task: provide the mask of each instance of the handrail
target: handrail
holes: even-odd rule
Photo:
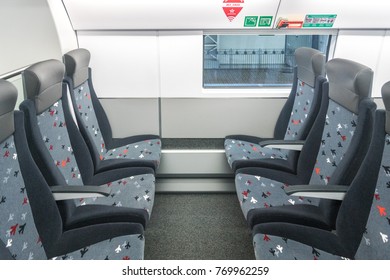
[[[12,78],[21,74],[25,69],[29,67],[29,65],[6,73],[0,75],[0,79],[2,79],[6,80]]]

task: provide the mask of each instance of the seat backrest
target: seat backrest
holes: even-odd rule
[[[90,74],[91,70],[89,67],[90,57],[90,51],[80,48],[70,51],[64,55],[64,60],[66,68],[67,81],[69,85],[73,104],[76,117],[80,127],[81,132],[85,138],[94,155],[95,164],[100,160],[103,160],[112,139],[112,130],[105,112],[98,99],[94,90]]]
[[[0,259],[47,259],[45,249],[42,245],[48,242],[53,242],[60,236],[62,229],[62,224],[60,216],[50,191],[42,176],[39,172],[29,152],[24,127],[22,112],[14,112],[14,108],[17,98],[17,89],[10,83],[0,79],[0,144],[1,148],[0,165],[0,242],[2,246],[0,253]],[[36,213],[42,218],[36,219]]]
[[[323,98],[319,114],[302,150],[298,161],[297,174],[302,179],[302,183],[314,185],[324,185],[331,184],[350,185],[359,169],[370,144],[374,114],[376,105],[369,97],[371,93],[373,71],[367,67],[353,61],[342,59],[333,59],[326,64],[329,82],[324,83]],[[340,204],[340,201],[321,199],[318,205],[326,222],[334,228]],[[353,97],[351,102],[349,94]]]
[[[372,140],[371,146],[366,160],[354,182],[351,186],[347,196],[344,200],[337,223],[338,234],[345,239],[351,250],[357,250],[355,257],[357,259],[390,259],[390,245],[389,241],[390,233],[390,81],[382,87],[382,95],[386,110],[378,110],[376,114],[375,125],[376,130]]]
[[[320,79],[324,80],[325,64],[325,55],[319,51],[311,48],[302,47],[295,50],[295,56],[296,66],[294,72],[294,83],[289,97],[281,112],[275,127],[274,136],[277,139],[292,140],[298,140],[305,139],[309,132],[319,108],[321,100],[321,95],[319,92],[315,92],[316,82]],[[320,86],[317,91],[322,89]]]
[[[356,157],[359,141],[364,135],[363,128],[367,128],[368,123],[372,128],[372,118],[367,122],[367,114],[371,114],[374,109],[375,105],[372,101],[362,102],[368,98],[371,94],[373,73],[371,69],[361,64],[345,59],[333,59],[326,64],[326,69],[328,77],[328,100],[323,101],[325,105],[327,104],[325,119],[322,132],[321,140],[316,159],[309,183],[324,185],[328,184],[344,157],[347,151]],[[358,139],[352,142],[353,137]],[[351,143],[355,143],[351,149]],[[351,155],[348,159],[352,160]],[[353,148],[356,150],[354,154]]]
[[[70,114],[69,109],[66,91],[66,86],[63,82],[65,67],[60,61],[54,60],[47,60],[35,64],[27,68],[24,72],[25,91],[28,99],[23,102],[20,107],[25,113],[27,126],[26,128],[28,136],[32,138],[31,148],[38,161],[38,164],[50,185],[57,184],[82,185],[87,182],[93,173],[93,163],[86,146]]]

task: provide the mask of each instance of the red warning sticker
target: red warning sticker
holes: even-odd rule
[[[231,23],[235,18],[240,12],[243,8],[243,6],[244,0],[225,0],[223,1],[223,5],[222,7],[225,14]]]

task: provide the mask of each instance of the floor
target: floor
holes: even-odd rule
[[[242,214],[236,194],[167,194],[161,193],[156,195],[152,216],[145,233],[146,244],[145,255],[145,260],[226,260],[230,259],[237,260],[243,260],[254,259],[251,233]]]

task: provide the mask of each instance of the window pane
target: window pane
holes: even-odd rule
[[[233,87],[276,87],[291,86],[293,78],[293,68],[295,64],[294,53],[296,48],[303,47],[309,47],[317,49],[325,53],[327,53],[330,35],[274,35],[270,36],[264,35],[204,35],[204,55],[203,84],[204,88]]]

